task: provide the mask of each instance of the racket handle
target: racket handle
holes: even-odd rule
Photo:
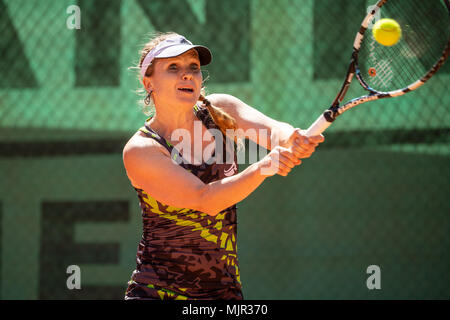
[[[306,130],[305,134],[309,137],[318,135],[325,131],[331,124],[333,122],[331,122],[325,118],[324,114],[321,114],[313,124]]]

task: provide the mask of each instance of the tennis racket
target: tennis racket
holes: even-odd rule
[[[337,117],[346,111],[358,105],[378,99],[396,97],[400,96],[417,89],[426,83],[442,66],[449,55],[450,47],[450,7],[449,0],[381,0],[369,9],[370,11],[364,19],[354,41],[350,64],[343,84],[332,104],[304,133],[308,136],[319,135],[328,128]],[[378,43],[373,37],[370,29],[374,22],[381,18],[388,18],[396,20],[400,24],[402,31],[402,36],[398,43],[392,46],[384,46]],[[353,99],[341,105],[354,76],[358,79],[358,83],[369,93]]]

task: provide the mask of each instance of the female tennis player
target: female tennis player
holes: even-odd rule
[[[293,167],[301,163],[301,159],[310,157],[319,143],[323,141],[323,136],[306,138],[301,130],[290,125],[270,118],[231,95],[213,94],[205,97],[203,92],[201,66],[209,64],[212,59],[211,51],[205,46],[194,45],[181,35],[170,33],[159,35],[146,44],[142,52],[139,66],[142,83],[148,95],[145,100],[154,105],[155,112],[126,144],[123,151],[123,159],[127,174],[132,185],[137,192],[143,217],[143,235],[137,249],[137,266],[128,284],[124,299],[243,299],[236,247],[236,204],[254,191],[265,179],[276,174],[286,177]],[[245,132],[249,129],[255,129],[257,136],[248,137],[271,151],[260,160],[238,173],[236,150],[243,137],[235,133],[240,129]]]

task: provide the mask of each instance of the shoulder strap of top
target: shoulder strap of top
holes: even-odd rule
[[[173,152],[174,146],[164,138],[162,137],[147,125],[146,124],[138,130],[144,133],[149,137],[155,140],[168,150],[169,154],[171,154],[172,157],[175,162],[179,156],[179,152]]]
[[[143,132],[145,134],[149,137],[154,139],[155,140],[163,146],[170,152],[172,152],[173,146],[173,145],[164,138],[162,137],[156,132],[152,129],[146,124],[143,127],[139,128],[139,131]],[[151,119],[151,117],[146,120],[147,121]]]

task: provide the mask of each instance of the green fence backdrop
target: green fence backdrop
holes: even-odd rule
[[[135,255],[142,228],[138,199],[126,176],[122,161],[122,147],[146,119],[135,92],[139,86],[135,71],[128,68],[135,65],[147,34],[154,31],[174,31],[211,48],[215,61],[205,69],[207,91],[233,94],[273,118],[305,128],[329,105],[341,84],[350,56],[354,36],[371,0],[119,0],[0,0],[0,299],[121,299],[135,264]],[[338,120],[326,133],[326,141],[316,153],[288,176],[271,178],[238,206],[238,249],[244,297],[250,299],[450,299],[450,213],[449,194],[450,62],[426,86],[404,97],[378,101],[356,108]],[[68,265],[78,265],[81,270],[81,290],[69,290],[66,285]],[[369,265],[378,265],[381,271],[381,289],[369,290],[366,284]],[[77,5],[81,10],[81,29],[69,29],[67,7]],[[355,84],[347,96],[361,93]]]

